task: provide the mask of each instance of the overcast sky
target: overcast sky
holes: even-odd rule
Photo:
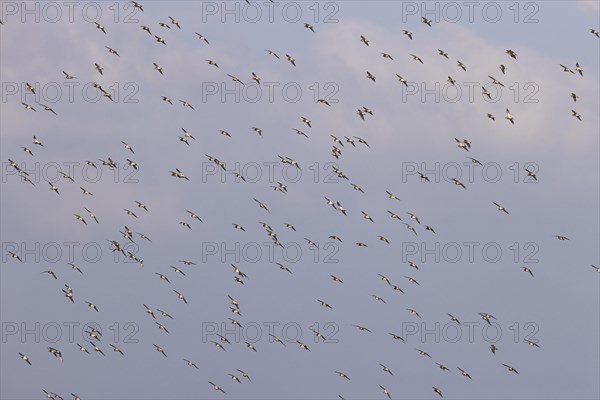
[[[599,275],[591,266],[600,266],[599,53],[600,8],[598,1],[482,2],[243,2],[144,1],[143,12],[127,2],[46,3],[0,2],[1,156],[1,398],[42,399],[43,390],[81,399],[252,399],[386,398],[381,385],[395,398],[437,398],[434,386],[447,398],[499,399],[550,398],[600,398]],[[85,328],[91,322],[103,332],[97,345],[106,355],[94,352]],[[142,264],[111,250],[113,239],[143,260]],[[268,224],[283,247],[276,247],[261,223]],[[8,159],[25,171],[34,185],[23,180]],[[344,206],[347,216],[327,203],[325,197]],[[233,314],[229,295],[238,301],[240,315]],[[455,138],[471,142],[469,152],[458,146]],[[49,346],[62,352],[62,362],[47,351]],[[133,231],[132,243],[122,235],[125,225]],[[73,289],[74,304],[64,294],[65,284]],[[190,180],[170,176],[178,167]],[[110,157],[117,165],[116,170],[100,163]],[[224,162],[224,170],[208,159],[206,154]],[[181,142],[182,128],[195,138]],[[478,313],[494,315],[490,326]],[[332,156],[333,145],[342,152],[338,160]],[[19,352],[29,356],[31,366],[19,358]],[[280,162],[292,158],[301,168]],[[143,303],[154,311],[156,319],[146,313]],[[361,119],[356,110],[372,110]],[[227,393],[215,392],[209,380]],[[515,124],[505,118],[507,107]],[[110,101],[93,83],[112,96]],[[332,166],[348,178],[338,178]],[[461,376],[458,366],[473,378]]]

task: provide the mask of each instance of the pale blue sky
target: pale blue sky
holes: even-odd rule
[[[491,3],[477,3],[473,23],[466,16],[453,24],[439,2],[441,18],[430,27],[420,23],[421,2],[297,2],[303,16],[296,24],[285,20],[279,7],[258,3],[264,15],[258,22],[221,20],[225,2],[144,2],[137,24],[124,19],[131,9],[119,2],[119,19],[113,22],[115,5],[101,3],[105,35],[84,18],[79,4],[72,24],[65,15],[53,24],[48,14],[21,22],[22,3],[4,2],[0,19],[2,101],[0,122],[2,146],[1,398],[42,399],[44,389],[67,397],[73,392],[83,399],[316,398],[384,398],[380,384],[395,398],[436,398],[432,385],[441,389],[445,398],[599,398],[599,276],[589,265],[599,266],[599,43],[589,29],[600,30],[599,2],[498,2],[503,16],[495,24],[484,19],[480,11]],[[126,241],[120,233],[124,225],[151,238],[152,244],[135,237],[144,266],[115,259],[107,240]],[[99,345],[106,355],[80,353],[82,325],[96,321],[104,333]],[[262,78],[263,96],[254,103],[251,90],[220,99],[223,89],[236,90],[229,73],[250,84],[252,71]],[[491,352],[479,311],[493,314],[502,332],[495,356]],[[236,182],[233,175],[216,174],[205,153],[223,161],[229,170],[261,174],[252,182]],[[73,183],[58,179],[59,197],[48,189],[57,164],[73,163]],[[118,177],[105,165],[97,182],[83,161],[109,158],[121,164]],[[506,85],[495,104],[483,99],[480,84],[490,84],[489,74]],[[269,255],[271,240],[258,222],[268,223],[291,253]],[[292,341],[284,346],[269,340],[269,324],[279,338],[290,339],[298,326],[309,353]],[[112,92],[116,100],[85,101],[98,92],[81,90],[93,81]],[[209,342],[219,337],[207,334],[224,323],[228,330],[226,353]],[[371,147],[335,144],[330,135],[364,138]],[[8,158],[27,169],[36,186],[20,182]],[[452,343],[449,312],[463,323],[461,339]],[[463,94],[453,102],[446,86],[448,74],[457,80]],[[295,169],[281,164],[278,155],[292,158],[302,165],[302,175],[295,181]],[[70,242],[77,242],[73,261],[85,272],[81,275],[67,266]],[[315,342],[311,329],[334,335],[336,343]],[[62,70],[77,77],[71,103]],[[334,161],[350,180],[331,179],[329,163]],[[162,332],[141,305],[149,305],[170,333]],[[243,342],[253,335],[252,326],[262,327],[253,352]],[[324,197],[339,201],[348,211],[347,218],[327,204]],[[235,282],[232,262],[248,275],[243,286]],[[419,92],[407,94],[394,74],[402,75]],[[466,190],[449,182],[458,164]],[[391,210],[417,229],[418,237],[386,212]],[[230,312],[228,294],[239,300],[242,317]],[[248,328],[236,337],[228,318],[235,318]],[[529,164],[537,167],[538,183],[525,182]],[[180,22],[183,29],[159,27],[170,15]],[[487,169],[476,167],[470,180],[468,157],[476,157]],[[282,87],[302,90],[297,102],[291,102]],[[563,72],[560,63],[574,69],[579,61],[585,76]],[[178,140],[183,127],[195,137],[188,146]],[[168,44],[159,44],[139,26],[147,25]],[[141,167],[135,175],[123,168],[128,157]],[[63,296],[64,283],[74,288],[75,305]],[[374,112],[362,122],[355,111],[364,105]],[[454,138],[471,140],[471,152],[458,148]],[[413,165],[430,175],[431,183],[421,183]],[[63,363],[46,351],[49,345],[63,351]],[[190,177],[189,182],[168,175],[176,167]],[[286,195],[271,189],[277,180],[289,186]],[[332,108],[315,102],[315,91],[332,102]],[[406,293],[396,292],[377,275],[383,274]],[[244,2],[226,2],[228,7],[250,12]],[[540,349],[523,342],[532,330]],[[69,339],[68,323],[77,323],[75,341]],[[442,339],[420,335],[424,329],[438,331]],[[330,155],[333,144],[343,151],[339,161]],[[38,97],[24,91],[26,82],[36,86]],[[23,327],[39,333],[39,343],[32,334],[22,338]],[[14,249],[25,261],[22,265],[7,254]],[[96,213],[101,224],[93,223],[83,207]],[[389,332],[405,335],[406,343],[391,339]],[[228,395],[213,391],[207,380],[218,384]],[[280,270],[272,261],[285,263],[294,274]],[[53,102],[51,89],[61,88],[60,100]],[[185,210],[195,211],[204,222],[193,221]],[[467,100],[468,85],[474,86],[475,101]],[[515,118],[514,126],[504,118],[506,107]],[[492,201],[507,207],[510,216],[498,211]],[[317,255],[304,238],[320,243]],[[32,367],[19,359],[18,352],[29,355]],[[172,290],[183,292],[189,304],[183,304]],[[50,344],[57,323],[61,340]],[[111,352],[110,342],[122,349],[126,356]],[[250,373],[253,383],[244,380],[237,368]],[[195,111],[181,107],[180,98],[193,104]],[[63,254],[51,261],[55,242]],[[457,366],[471,373],[473,381],[461,376]],[[261,210],[253,198],[263,201],[271,213]],[[177,275],[169,266],[180,266],[187,276]],[[158,315],[157,308],[171,313],[173,320]],[[517,52],[517,61],[504,54],[508,48]],[[469,340],[468,323],[474,323],[474,340]],[[286,53],[296,58],[296,68],[285,60]],[[85,300],[97,304],[99,313],[85,306]],[[103,77],[94,70],[94,62],[105,68]],[[164,77],[153,69],[153,61],[163,67]],[[193,360],[200,369],[188,367],[182,358]],[[449,52],[449,60],[437,55],[437,48]],[[182,266],[178,260],[193,260],[197,266]],[[520,375],[509,373],[502,363],[515,367]],[[199,41],[194,32],[204,34],[211,44]],[[122,147],[121,140],[132,145],[135,155]],[[268,7],[275,7],[273,23],[268,20]],[[172,107],[159,99],[163,95],[173,98]],[[156,353],[153,344],[161,346],[169,357]],[[115,48],[121,57],[110,55],[104,46]],[[45,111],[39,103],[50,105],[58,115]],[[371,40],[369,48],[360,42],[360,34]],[[147,204],[149,213],[137,207],[135,200]],[[353,325],[367,326],[373,333],[358,331]],[[308,139],[294,134],[294,127],[307,133]],[[23,109],[22,101],[34,106],[38,112]],[[380,363],[390,367],[394,377],[382,371]],[[352,380],[339,378],[333,371],[345,372]],[[166,274],[172,284],[161,281],[156,273]],[[337,22],[322,22],[333,11]],[[413,41],[401,33],[404,29],[414,32]],[[582,115],[582,122],[571,116],[572,108]],[[72,214],[81,214],[88,224],[79,223]],[[416,349],[426,350],[433,358],[421,357]],[[269,56],[264,49],[274,50],[282,60]],[[407,212],[418,215],[421,225],[410,219]],[[418,311],[422,320],[408,313],[407,307]],[[412,60],[411,53],[422,57],[424,65]],[[566,235],[571,241],[557,241],[555,234]],[[333,309],[322,308],[316,299],[326,301]],[[375,84],[366,78],[366,70],[376,76]],[[208,96],[205,91],[216,86],[220,92]],[[99,245],[99,262],[90,261]],[[305,21],[314,25],[314,33],[303,27]],[[45,146],[31,144],[35,134]],[[410,283],[404,276],[414,277],[422,286]],[[274,88],[270,102],[265,83]],[[80,185],[95,195],[82,196]],[[123,209],[133,210],[139,218],[128,216]],[[388,199],[386,189],[402,200]],[[41,271],[54,270],[57,280]],[[435,90],[422,99],[422,89]],[[492,263],[496,248],[503,254]],[[529,266],[535,278],[520,269]],[[376,221],[362,219],[361,210]],[[190,222],[192,231],[177,223]],[[310,118],[312,129],[300,120]],[[251,128],[263,129],[261,138]]]

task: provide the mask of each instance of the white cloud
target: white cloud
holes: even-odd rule
[[[599,11],[600,13],[600,2],[596,0],[578,0],[577,3],[580,8],[585,11],[589,11],[598,13]]]

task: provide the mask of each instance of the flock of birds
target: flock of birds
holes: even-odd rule
[[[151,236],[129,227],[152,210],[142,200],[132,204],[124,204],[122,208],[124,227],[118,232],[123,239],[109,239],[110,249],[144,266],[144,259],[127,250],[127,245],[138,240],[152,244]],[[105,357],[109,351],[125,357],[126,352],[115,344],[104,345],[103,332],[93,327],[87,327],[87,343],[76,343],[78,351],[87,354],[96,353]],[[421,222],[421,217],[410,211],[401,212],[386,210],[389,218],[397,220],[412,235],[436,235],[434,227]],[[236,367],[228,376],[210,378],[206,383],[217,392],[227,395],[228,386],[254,382],[249,373]],[[87,226],[100,225],[102,219],[86,201],[95,194],[78,184],[84,203],[81,208],[73,210],[73,220]],[[141,32],[162,46],[169,45],[160,32],[164,29],[184,30],[183,24],[168,15],[168,21],[139,26]],[[141,304],[139,313],[145,313],[161,332],[170,333],[168,326],[176,319],[164,309]],[[355,136],[338,137],[332,134],[331,156],[341,161],[344,146],[371,148],[366,138]],[[257,222],[276,246],[284,247],[275,228],[262,219],[271,215],[270,206],[255,197],[247,200],[256,205],[261,216]],[[340,200],[324,196],[324,205],[348,218],[361,218],[375,225],[375,220],[367,211],[346,209]],[[161,271],[148,271],[171,286],[173,276],[186,276],[186,269],[198,265],[192,260],[178,260],[178,264]],[[68,303],[76,304],[81,302],[93,312],[102,312],[101,302],[92,302],[68,284],[58,287]],[[30,143],[21,146],[25,159],[36,158],[34,153],[50,151],[52,139],[34,135]],[[41,185],[59,196],[76,196],[69,190],[62,189],[76,182],[73,177],[61,171],[62,180]],[[172,355],[162,344],[152,343],[154,351],[165,357],[175,356],[181,359],[182,365],[198,370],[198,363],[185,354]],[[241,328],[243,323],[236,319],[241,316],[242,304],[232,295],[226,295],[232,317],[227,319],[233,326]],[[7,161],[18,174],[18,179],[25,184],[37,186],[15,155]],[[204,222],[202,212],[185,209],[188,219],[177,222],[183,229],[192,230],[195,224]],[[126,155],[125,164],[137,170],[140,166],[133,159],[136,155],[133,144],[122,141],[117,144]],[[512,62],[517,69],[518,53],[508,48],[505,52],[507,61],[497,67],[505,81],[509,79],[507,63]],[[286,60],[291,67],[302,68],[302,62],[289,54],[280,54],[268,49],[259,49],[276,60]],[[117,169],[119,162],[109,158],[84,161],[91,168]],[[450,367],[435,361],[438,368],[445,372],[455,370],[466,379],[476,379],[476,375],[463,366]],[[45,104],[33,104],[23,101],[25,112],[45,111],[59,117],[60,112]],[[374,271],[373,275],[382,281],[385,288],[404,294],[404,289],[387,276]],[[308,139],[313,123],[308,117],[300,116],[297,121],[303,125],[303,129],[294,128],[293,132]],[[363,188],[353,182],[340,167],[333,167],[333,172],[342,182],[347,181],[356,192],[364,193]],[[168,105],[179,104],[195,112],[192,99],[174,99],[165,95],[160,99]],[[241,85],[251,81],[261,84],[261,77],[251,70],[247,80],[228,73],[223,75]],[[243,286],[249,276],[237,265],[231,263],[233,280]],[[572,66],[559,64],[565,73],[583,78],[584,70],[578,61]],[[175,166],[164,173],[172,177],[194,183],[194,179]],[[35,369],[36,359],[44,357],[39,351],[32,355],[18,352],[20,360]],[[102,78],[110,71],[111,66],[92,61],[89,68]],[[474,145],[468,138],[453,138],[458,149],[471,153]],[[221,352],[234,344],[225,336],[218,335],[218,339],[210,342]],[[182,127],[178,140],[189,147],[198,139]],[[376,112],[362,105],[356,112],[361,121],[373,117]],[[399,204],[400,198],[389,190],[382,190],[382,196],[387,196],[391,209]],[[509,219],[510,213],[506,206],[492,199],[489,205]],[[506,107],[504,117],[509,126],[518,124],[518,113],[514,114]],[[287,184],[278,182],[268,188],[285,196],[289,189]],[[225,171],[228,163],[206,153],[207,160]],[[280,162],[301,169],[300,163],[291,157],[278,155]],[[393,399],[387,384],[372,383],[386,398]],[[65,80],[76,80],[84,71],[61,71]],[[184,293],[175,289],[170,289],[183,308],[188,302]],[[110,36],[110,29],[95,21],[95,27],[101,34],[99,39]],[[374,44],[364,34],[357,38],[357,45],[371,48]],[[516,376],[520,372],[510,363],[498,361],[498,365]],[[48,346],[46,351],[63,362],[63,350]],[[114,101],[110,92],[95,82],[94,87],[109,101]],[[344,380],[352,380],[341,364],[339,369],[331,372]],[[489,325],[497,318],[488,312],[480,312],[479,317]],[[193,32],[203,46],[214,46],[204,34]],[[457,59],[454,69],[459,73],[469,71],[469,66]],[[162,76],[168,73],[157,61],[148,66]],[[57,281],[62,273],[47,268],[42,273]],[[48,399],[63,399],[62,395],[43,388],[43,392]],[[277,224],[293,232],[299,232],[292,223],[278,220]],[[295,274],[290,266],[277,262],[276,267],[287,274]],[[231,228],[247,233],[253,230],[238,223],[231,223]],[[84,269],[75,263],[68,263],[69,268],[85,277]],[[312,351],[306,343],[296,339],[295,344],[301,351]],[[408,285],[422,285],[413,276],[403,275]],[[319,30],[312,25],[304,22],[303,26],[311,36]],[[325,300],[314,299],[320,306],[331,310],[335,307]],[[10,251],[8,255],[17,263],[24,263],[20,254]],[[106,52],[115,57],[122,57],[118,50],[105,45]],[[394,377],[394,372],[384,364],[379,363],[382,373]],[[489,83],[504,87],[503,81],[489,74]],[[528,179],[538,181],[536,171],[525,168]],[[286,346],[286,340],[271,334],[274,344]],[[443,389],[434,384],[430,387],[434,394],[443,397]],[[390,53],[380,51],[381,59],[388,61],[396,60]],[[534,272],[530,266],[521,266],[522,272],[533,278]],[[372,333],[372,329],[356,324],[351,326],[361,332]],[[303,237],[309,246],[319,247],[319,240]],[[328,277],[336,284],[344,284],[342,277],[332,274]],[[404,34],[408,40],[419,40],[413,32],[404,29]],[[366,70],[364,78],[376,83],[378,77]],[[208,64],[219,69],[223,66],[217,60],[205,59]],[[420,319],[420,312],[411,308],[405,308],[408,314]],[[450,59],[449,52],[437,48],[437,56]],[[524,340],[533,349],[542,347],[536,340]],[[388,245],[394,241],[380,234],[376,239]],[[385,298],[371,293],[373,301],[387,304]],[[25,86],[26,91],[36,95],[35,86],[27,82]],[[408,54],[414,61],[423,64],[424,60],[418,54]],[[401,85],[408,86],[408,78],[395,74]],[[433,359],[429,353],[420,349],[415,349],[421,357]],[[459,318],[448,312],[449,321],[461,325]],[[257,346],[245,340],[245,345],[250,351],[257,352]],[[454,185],[467,190],[466,185],[458,179],[452,179]],[[433,21],[423,17],[421,22],[434,30]],[[426,173],[418,171],[421,182],[431,181]],[[388,333],[392,340],[405,341],[398,333]],[[332,234],[328,239],[342,243],[342,235]],[[571,239],[563,234],[554,234],[558,241],[567,241]],[[252,131],[263,138],[263,128],[251,127]],[[572,108],[571,115],[581,122],[582,115]],[[327,107],[333,107],[326,98],[316,100]],[[359,247],[369,247],[368,241],[359,241],[354,244]],[[411,261],[408,266],[418,274],[419,266]],[[569,93],[574,105],[580,98],[576,93]],[[482,86],[482,95],[492,98],[489,90]],[[491,343],[489,349],[494,356],[499,348]],[[446,81],[453,85],[458,81],[449,74]],[[321,332],[313,330],[315,337],[327,340]],[[141,3],[131,2],[141,12],[145,11]],[[221,136],[232,137],[230,132],[220,129]],[[477,158],[467,157],[472,163],[482,165]],[[599,31],[590,29],[592,36],[600,38]],[[488,112],[486,117],[495,122],[496,116]],[[594,272],[600,272],[600,268],[592,264]],[[237,178],[244,181],[245,177],[237,172]],[[71,393],[73,399],[81,399],[78,395]],[[368,140],[374,142],[378,139],[374,136]],[[226,385],[225,380],[234,382]]]

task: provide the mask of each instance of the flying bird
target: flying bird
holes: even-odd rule
[[[105,47],[108,51],[109,53],[118,57],[119,57],[119,56],[118,52],[114,49],[110,47],[106,46]]]
[[[569,73],[574,74],[575,72],[569,68],[563,65],[564,64],[559,64],[563,69],[564,72],[571,72]]]
[[[345,373],[338,371],[334,371],[338,376],[345,379],[350,380],[350,379]]]
[[[47,271],[43,271],[42,273],[46,273],[50,275],[56,280],[57,278],[56,274],[51,270],[45,270]]]
[[[327,303],[321,300],[317,299],[317,300],[321,305],[322,306],[325,308],[327,308],[332,309],[332,307]]]
[[[357,328],[359,331],[363,331],[363,332],[365,331],[371,333],[372,333],[372,331],[365,327],[358,325],[352,325],[352,326]]]
[[[94,22],[96,26],[96,28],[103,32],[105,35],[106,33],[105,27],[97,22]]]
[[[46,105],[39,103],[40,106],[44,107],[44,111],[48,111],[54,113],[52,114],[57,115],[57,113],[50,107]]]
[[[38,145],[42,147],[44,147],[40,140],[34,135],[33,138],[33,144]]]
[[[208,40],[207,41],[206,37],[201,34],[200,34],[196,32],[194,33],[197,35],[199,40],[203,40],[204,41],[208,44],[210,44]]]
[[[428,353],[422,350],[418,349],[416,349],[419,353],[420,355],[430,357],[428,358],[432,358]]]
[[[210,381],[207,382],[212,386],[215,391],[219,391],[223,393],[224,394],[226,394],[226,392],[221,388],[217,385],[213,383]]]
[[[471,143],[469,140],[465,139],[460,140],[456,138],[455,139],[456,143],[457,141],[457,146],[467,151],[471,148]]]
[[[166,353],[165,353],[164,349],[159,346],[155,344],[152,345],[154,346],[156,351],[162,354],[163,354],[163,356],[167,357]]]
[[[289,61],[294,67],[296,67],[295,58],[294,58],[288,54],[286,54],[286,58],[288,62]]]
[[[269,55],[274,57],[278,59],[280,59],[280,57],[274,52],[270,50],[265,49],[265,50]]]
[[[409,55],[413,58],[413,60],[420,62],[421,64],[425,64],[424,63],[420,57],[416,55],[412,54]]]
[[[179,102],[181,102],[183,106],[183,107],[187,107],[193,110],[195,110],[193,106],[186,101],[182,100],[179,100]]]
[[[420,221],[418,217],[414,214],[410,212],[406,212],[406,214],[410,216],[410,218],[414,220],[419,224],[420,224]]]
[[[99,312],[99,310],[96,305],[90,302],[86,301],[85,303],[87,304],[89,308],[93,309],[97,312]]]
[[[408,83],[406,79],[405,79],[401,76],[397,74],[396,75],[398,78],[399,82],[403,84],[407,87],[408,87]]]
[[[531,177],[536,181],[537,181],[537,177],[535,173],[532,171],[526,168],[525,169],[526,173],[527,171],[527,176],[530,177]]]
[[[521,268],[525,273],[529,273],[532,277],[534,277],[533,273],[531,269],[527,267],[521,267]]]
[[[113,348],[113,352],[116,352],[122,355],[124,355],[123,351],[118,347],[113,344],[108,344]]]
[[[508,108],[506,110],[505,119],[509,120],[514,126],[514,119],[511,114]]]
[[[269,209],[260,201],[255,198],[252,199],[256,202],[257,202],[260,208],[265,210],[266,211],[270,213]]]
[[[35,112],[36,112],[35,108],[34,108],[30,105],[26,103],[22,102],[21,104],[24,106],[26,110],[31,110]]]
[[[235,369],[242,374],[242,377],[246,378],[248,381],[252,383],[252,381],[250,377],[247,373],[240,369]]]
[[[182,300],[185,304],[189,304],[188,303],[186,299],[183,294],[175,290],[172,290],[178,295],[178,299]]]
[[[393,376],[394,375],[390,369],[384,365],[380,363],[379,365],[381,366],[383,371],[388,373]]]
[[[178,21],[176,21],[173,17],[169,16],[168,17],[173,25],[177,26],[180,30],[181,28],[181,27]]]
[[[24,354],[19,352],[20,357],[23,361],[27,362],[31,367],[32,364],[28,356]]]
[[[503,87],[505,86],[499,81],[495,78],[489,75],[488,76],[492,81],[492,83]]]
[[[459,325],[461,325],[460,320],[459,322],[458,318],[451,314],[447,314],[453,322],[455,322]]]
[[[513,373],[519,374],[519,372],[514,368],[506,364],[501,364],[507,368],[509,372],[515,372]]]
[[[405,310],[408,310],[411,314],[416,316],[421,319],[422,319],[422,318],[419,313],[416,310],[408,308]]]
[[[391,335],[394,340],[402,340],[400,341],[405,342],[405,339],[398,335],[393,333],[389,333],[390,337]]]
[[[509,213],[504,207],[495,202],[492,203],[497,207],[498,211],[500,211],[506,213],[508,215]]]
[[[384,387],[381,385],[378,386],[383,390],[383,392],[390,400],[392,399],[390,394],[388,390]]]
[[[398,200],[400,201],[400,199],[396,196],[390,192],[386,190],[386,192],[388,195],[388,197],[389,199]]]
[[[459,367],[456,368],[461,372],[461,375],[470,379],[472,379],[472,378],[469,373]]]
[[[372,222],[373,224],[374,222],[374,221],[368,214],[363,211],[360,212],[363,214],[363,218],[368,220]]]

